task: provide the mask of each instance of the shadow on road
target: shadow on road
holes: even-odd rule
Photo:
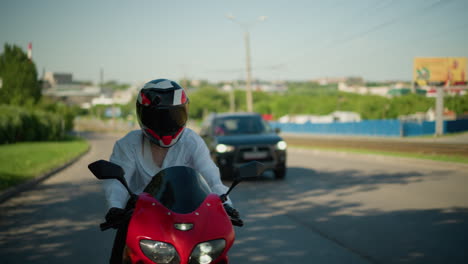
[[[237,229],[238,238],[232,252],[233,263],[302,263],[306,260],[318,260],[322,263],[356,263],[362,260],[372,263],[468,263],[468,208],[412,209],[399,210],[369,209],[360,201],[346,201],[352,195],[365,195],[369,192],[390,187],[403,186],[426,180],[428,176],[413,172],[403,173],[378,173],[370,175],[361,175],[356,171],[324,172],[295,167],[290,167],[288,171],[288,175],[285,181],[276,181],[268,176],[261,177],[254,182],[247,182],[232,194],[234,202],[244,216],[246,224],[243,229]],[[324,241],[360,257],[359,261],[355,259],[340,259],[335,254],[337,250],[329,249],[330,245],[319,244],[306,235],[313,233]],[[256,193],[256,199],[241,199],[248,193]],[[393,197],[377,197],[383,200]]]
[[[102,218],[105,210],[99,186],[91,182],[78,185],[68,184],[59,184],[40,185],[34,190],[27,193],[27,197],[15,199],[14,203],[1,204],[0,208],[3,213],[0,217],[0,255],[1,263],[70,263],[70,259],[73,259],[72,263],[105,263],[108,252],[110,252],[112,232],[101,233],[98,227],[99,222]],[[16,221],[20,221],[23,228],[19,229]],[[91,212],[102,212],[101,216]],[[24,203],[29,200],[34,202]]]
[[[398,186],[403,187],[428,180],[438,180],[432,176],[428,176],[413,172],[401,173],[378,173],[364,175],[352,170],[331,172],[310,170],[298,167],[291,167],[285,180],[274,180],[269,173],[255,180],[242,183],[232,194],[234,204],[240,211],[246,224],[243,228],[236,228],[237,239],[230,255],[233,263],[344,263],[466,263],[468,248],[468,208],[445,208],[388,210],[365,207],[363,201],[351,201],[351,197]],[[19,263],[106,263],[112,240],[113,232],[100,233],[98,226],[105,212],[104,199],[99,185],[92,179],[78,184],[62,183],[42,185],[27,193],[27,197],[16,199],[10,203],[0,204],[0,259],[2,264]],[[19,223],[27,228],[17,228]],[[384,200],[394,197],[378,197]],[[256,199],[245,199],[254,195]]]

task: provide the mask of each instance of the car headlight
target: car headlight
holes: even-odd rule
[[[279,141],[278,143],[277,141],[276,148],[279,150],[285,150],[287,147],[287,143],[284,141]]]
[[[227,145],[223,144],[219,144],[216,146],[216,150],[219,154],[220,153],[232,152],[234,150],[234,146]]]
[[[174,247],[170,244],[157,241],[149,240],[140,240],[140,247],[144,254],[151,260],[156,263],[161,264],[178,264],[180,261],[179,257]]]
[[[214,240],[205,242],[198,244],[192,252],[190,258],[189,264],[206,264],[210,263],[218,258],[222,253],[225,247],[226,243],[224,239],[217,239],[219,240]]]

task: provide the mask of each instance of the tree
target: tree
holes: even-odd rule
[[[219,90],[215,87],[205,86],[192,92],[188,94],[190,101],[189,112],[190,118],[197,119],[203,119],[204,115],[212,112],[224,112],[228,111],[229,107],[229,99],[227,93]]]
[[[23,105],[27,103],[35,103],[41,98],[41,88],[37,79],[37,71],[34,62],[28,58],[26,54],[19,46],[6,44],[4,46],[4,52],[0,56],[0,77],[2,80],[2,86],[0,89],[0,103]]]
[[[113,91],[119,91],[128,89],[131,86],[128,84],[121,84],[114,80],[109,80],[111,81],[108,81],[102,85],[105,88],[111,89]]]
[[[453,111],[458,115],[463,115],[468,113],[468,94],[466,94],[462,96],[448,96],[444,97],[444,104],[445,108],[447,108]]]

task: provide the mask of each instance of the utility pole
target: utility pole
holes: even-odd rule
[[[247,112],[253,112],[253,102],[251,82],[252,78],[251,67],[250,41],[249,30],[249,28],[255,24],[255,23],[248,24],[239,22],[235,19],[235,17],[231,15],[227,15],[227,18],[231,20],[237,24],[241,26],[241,27],[244,31],[244,39],[246,54],[246,98]],[[268,18],[265,16],[259,16],[256,22],[260,21],[264,21]]]
[[[444,103],[444,87],[442,86],[437,86],[436,89],[436,99],[435,120],[435,136],[440,136],[444,134],[444,129],[443,127],[444,123],[443,119]]]
[[[232,86],[231,87],[229,92],[230,106],[230,111],[231,113],[235,112],[235,97],[234,93],[235,89],[237,86],[237,81],[234,81]]]
[[[246,54],[246,90],[247,110],[249,112],[253,112],[253,99],[252,94],[251,79],[252,75],[251,71],[251,67],[250,46],[250,42],[249,31],[245,29],[244,35]]]
[[[100,92],[103,93],[103,87],[104,71],[102,67],[100,69],[100,78],[99,82]]]

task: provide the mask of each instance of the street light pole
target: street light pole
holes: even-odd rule
[[[249,27],[254,25],[252,24],[241,23],[236,20],[234,16],[231,15],[227,15],[227,18],[231,20],[242,27],[244,30],[244,39],[246,54],[246,96],[247,112],[253,112],[253,102],[251,82],[252,78],[251,64],[250,43],[250,38]],[[257,21],[262,21],[266,20],[267,16],[260,16]]]
[[[250,42],[249,31],[245,29],[244,35],[246,54],[246,90],[247,110],[249,112],[253,112],[253,100],[252,96],[251,77],[251,67],[250,46]]]

